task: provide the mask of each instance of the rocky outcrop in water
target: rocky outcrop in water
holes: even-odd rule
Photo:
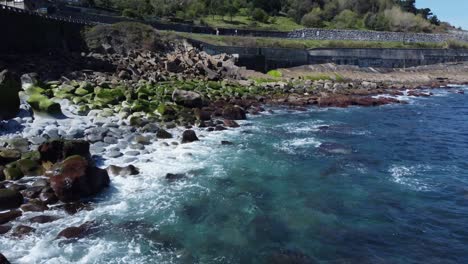
[[[16,116],[19,111],[20,104],[19,93],[21,86],[20,80],[13,75],[12,73],[7,70],[0,71],[0,121],[3,120],[10,119]]]
[[[0,264],[10,264],[10,263],[4,255],[0,253]]]
[[[182,135],[182,140],[181,142],[182,144],[194,142],[199,140],[195,132],[196,131],[190,130],[185,130]]]
[[[4,210],[18,208],[23,202],[23,197],[20,192],[14,190],[4,189],[0,189],[0,210]]]
[[[61,162],[54,165],[46,174],[50,178],[51,186],[60,201],[66,202],[77,201],[81,198],[89,197],[89,196],[97,194],[109,185],[110,181],[107,171],[93,166],[89,161],[82,157],[77,155],[66,158],[66,159]]]

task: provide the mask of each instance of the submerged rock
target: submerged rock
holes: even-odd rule
[[[194,142],[199,140],[195,132],[196,131],[190,130],[185,130],[182,135],[182,144]]]
[[[59,217],[47,215],[42,215],[34,217],[33,217],[28,220],[33,223],[37,223],[41,224],[53,222],[61,218],[59,218]]]
[[[340,154],[344,155],[351,154],[352,152],[352,148],[338,143],[328,142],[324,142],[326,143],[322,143],[319,147],[319,150],[324,153],[331,154]]]
[[[170,182],[172,182],[186,178],[186,175],[184,174],[177,174],[169,173],[167,174],[166,174],[165,178]]]
[[[279,251],[272,254],[268,257],[267,262],[267,263],[272,264],[312,264],[316,263],[311,257],[303,253],[298,251],[286,250],[279,250]]]
[[[57,235],[57,240],[58,238],[73,239],[77,239],[82,238],[86,236],[91,233],[92,229],[94,226],[94,222],[87,222],[77,227],[69,227],[63,230]]]
[[[64,202],[76,201],[82,198],[97,194],[110,184],[110,180],[107,171],[90,165],[87,159],[77,155],[69,157],[60,163],[55,164],[51,170],[45,174],[50,177],[51,186],[58,198]]]
[[[20,238],[21,238],[32,233],[36,231],[36,229],[28,226],[22,225],[18,225],[13,231],[12,236],[14,236]]]
[[[10,119],[15,117],[18,113],[20,109],[20,103],[19,92],[21,89],[21,84],[19,79],[14,77],[8,70],[5,70],[0,73],[0,121]]]
[[[6,189],[0,189],[0,210],[4,210],[18,208],[23,202],[23,197],[20,192],[14,190]]]
[[[0,214],[0,225],[3,224],[7,223],[17,218],[22,216],[22,212],[18,210],[12,210],[7,212],[1,213]]]
[[[139,169],[132,165],[124,166],[126,167],[121,167],[113,165],[111,165],[106,169],[109,175],[114,176],[123,176],[138,175],[139,173]]]

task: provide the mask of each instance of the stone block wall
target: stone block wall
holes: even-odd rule
[[[352,30],[332,30],[308,28],[308,29],[297,30],[288,33],[288,38],[301,39],[326,40],[341,40],[364,41],[402,42],[427,42],[438,43],[450,40],[468,41],[468,35],[464,34],[437,34],[415,33],[391,32],[366,31]]]

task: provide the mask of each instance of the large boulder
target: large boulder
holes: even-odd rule
[[[10,263],[4,255],[0,253],[0,264],[10,264]]]
[[[201,108],[203,105],[203,101],[201,95],[198,93],[191,91],[180,90],[177,89],[173,92],[172,96],[172,100],[179,105],[190,108]]]
[[[185,130],[182,135],[182,144],[194,142],[199,140],[195,132],[196,131],[190,130]]]
[[[62,202],[66,202],[77,201],[81,198],[89,197],[89,196],[97,194],[110,184],[110,180],[107,171],[93,166],[90,163],[86,158],[76,155],[67,158],[61,162],[54,165],[51,170],[47,171],[46,174],[50,179],[50,184],[56,195]]]
[[[0,189],[0,211],[3,210],[18,208],[23,202],[23,196],[17,191],[6,189]]]
[[[246,119],[246,115],[245,111],[241,107],[235,106],[228,106],[224,108],[222,112],[222,116],[224,119],[233,120],[244,120]]]
[[[3,70],[5,71],[0,72],[0,120],[4,120],[13,118],[18,114],[20,105],[19,92],[21,88],[21,84],[20,80],[14,77],[8,70]]]
[[[40,158],[41,162],[48,162],[55,163],[63,160],[70,156],[77,155],[84,157],[89,160],[91,156],[90,151],[90,145],[88,142],[80,140],[65,141],[63,140],[54,140],[42,144],[39,148]]]

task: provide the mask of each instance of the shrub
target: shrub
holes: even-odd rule
[[[449,49],[468,49],[468,42],[463,42],[458,40],[452,39],[448,39],[444,44],[444,48]]]
[[[321,27],[323,26],[322,17],[322,10],[319,8],[314,8],[312,11],[303,16],[301,20],[301,24],[307,27]]]
[[[404,12],[398,7],[394,7],[391,9],[385,10],[384,13],[385,18],[387,19],[389,24],[390,30],[394,31],[405,32],[431,32],[432,28],[430,23],[419,15],[415,15],[411,13]]]
[[[269,17],[269,16],[264,10],[259,8],[255,8],[252,13],[252,19],[256,21],[264,23],[268,23]]]
[[[342,29],[357,29],[364,28],[363,22],[360,18],[358,14],[350,10],[344,10],[332,20],[333,24],[332,27]]]

